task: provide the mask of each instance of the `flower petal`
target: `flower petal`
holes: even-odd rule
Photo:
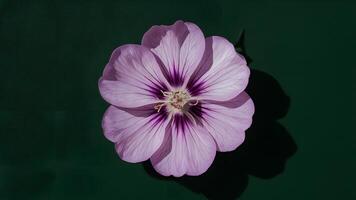
[[[195,125],[190,121],[187,120],[184,116],[176,115],[173,119],[171,126],[166,134],[165,140],[157,151],[151,158],[151,162],[156,171],[165,176],[172,176],[179,177],[185,174],[195,176],[202,174],[209,168],[215,158],[216,150],[216,145],[211,135],[202,127]]]
[[[143,107],[138,109],[121,109],[114,106],[110,106],[104,115],[102,125],[105,137],[109,140],[115,143],[116,150],[122,160],[133,163],[144,161],[150,158],[155,153],[162,143],[164,137],[165,129],[167,126],[168,121],[166,118],[165,114],[154,112],[151,107],[147,108]]]
[[[169,85],[164,76],[153,54],[145,47],[138,45],[125,45],[116,49],[113,53],[108,64],[107,64],[103,74],[99,81],[99,89],[102,96],[108,103],[121,107],[137,107],[155,103],[160,96],[160,90],[165,90]]]
[[[218,151],[224,152],[228,151],[232,151],[242,144],[244,140],[245,136],[245,130],[249,128],[252,122],[252,117],[254,113],[254,105],[252,100],[247,93],[243,92],[241,94],[234,98],[228,101],[223,102],[219,102],[213,101],[206,103],[202,104],[202,124],[209,132],[213,137],[216,142],[218,147]]]
[[[236,52],[233,45],[225,39],[217,36],[206,38],[206,47],[203,59],[199,66],[192,76],[188,84],[188,89],[193,96],[199,96],[197,98],[220,101],[225,101],[233,98],[243,91],[246,87],[248,82],[250,71],[244,58]]]
[[[161,61],[166,72],[166,74],[172,86],[180,86],[186,84],[199,63],[203,55],[205,47],[205,39],[203,34],[199,27],[192,23],[180,21],[177,21],[176,23],[170,26],[154,26],[145,33],[142,40],[142,45],[143,45],[151,49]]]

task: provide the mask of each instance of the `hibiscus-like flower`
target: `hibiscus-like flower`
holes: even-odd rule
[[[104,114],[102,125],[105,137],[115,144],[115,149],[122,160],[132,163],[141,162],[150,159],[155,170],[162,175],[179,177],[185,174],[195,176],[204,173],[212,163],[217,151],[223,152],[232,151],[244,142],[245,130],[251,126],[254,109],[254,105],[251,99],[243,90],[247,87],[250,72],[244,57],[236,52],[233,45],[224,38],[217,36],[205,38],[198,26],[189,22],[178,21],[170,26],[153,26],[144,34],[141,45],[130,44],[121,46],[114,50],[99,82],[99,89],[102,96],[111,105]]]

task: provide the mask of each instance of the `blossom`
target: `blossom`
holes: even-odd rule
[[[106,138],[115,144],[116,151],[122,160],[132,163],[142,162],[149,159],[156,171],[162,175],[179,177],[183,175],[197,176],[205,172],[213,162],[217,151],[224,152],[233,151],[244,142],[246,128],[250,127],[254,110],[254,105],[250,97],[244,91],[248,83],[250,72],[244,57],[236,52],[233,45],[223,37],[215,36],[205,38],[202,32],[198,26],[189,22],[177,21],[172,25],[153,26],[144,34],[141,45],[130,44],[121,46],[114,50],[99,82],[99,89],[102,96],[110,105],[104,115],[102,123],[103,131]]]

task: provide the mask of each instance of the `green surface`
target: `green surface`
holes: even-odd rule
[[[242,190],[241,199],[293,199],[356,199],[355,188],[355,152],[356,132],[352,124],[355,120],[355,96],[356,86],[354,81],[355,69],[356,4],[343,1],[274,1],[269,3],[240,1],[212,1],[201,3],[190,1],[90,1],[31,1],[1,0],[0,6],[0,200],[21,199],[184,199],[207,199],[203,194],[193,192],[187,187],[176,182],[159,180],[149,176],[140,164],[129,164],[120,160],[115,153],[112,144],[103,137],[100,124],[103,113],[108,105],[103,101],[98,92],[97,81],[113,49],[120,45],[128,43],[139,43],[144,32],[151,26],[157,24],[171,24],[178,19],[194,22],[201,27],[206,36],[215,35],[223,36],[234,42],[243,27],[246,32],[245,45],[249,56],[253,59],[251,67],[270,75],[279,83],[290,99],[290,108],[287,115],[279,121],[297,145],[297,152],[287,160],[284,171],[273,177],[261,178],[250,176],[247,187],[238,190]],[[219,185],[224,179],[209,182],[210,185]],[[230,181],[230,189],[235,187]],[[233,191],[220,191],[224,193]]]

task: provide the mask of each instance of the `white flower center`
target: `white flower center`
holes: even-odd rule
[[[167,111],[171,113],[183,113],[187,108],[186,104],[187,105],[191,105],[190,106],[199,104],[198,103],[198,99],[191,97],[191,95],[185,90],[181,89],[177,89],[177,90],[167,92],[161,91],[165,99],[157,104],[156,104],[154,108],[159,112],[164,105],[167,107]],[[191,101],[196,101],[192,104]]]

